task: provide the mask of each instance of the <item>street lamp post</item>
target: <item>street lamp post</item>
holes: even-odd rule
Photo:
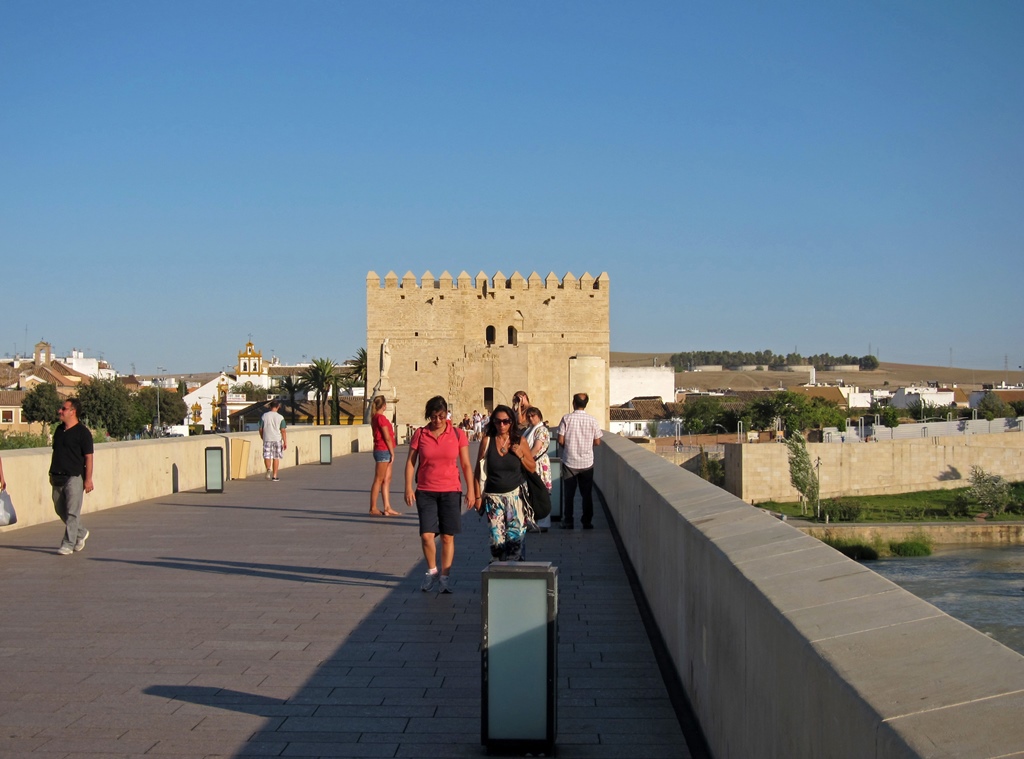
[[[816,490],[816,512],[817,518],[820,522],[821,511],[820,506],[820,474],[821,458],[817,457],[815,462],[816,478],[817,487]]]
[[[160,387],[161,379],[158,375],[156,379],[156,387],[157,391],[156,396],[156,428],[154,431],[156,437],[161,437],[160,430],[161,430],[160,421]],[[159,366],[157,368],[158,372],[167,372],[166,368]]]

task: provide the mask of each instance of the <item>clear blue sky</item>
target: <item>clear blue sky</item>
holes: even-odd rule
[[[121,372],[216,370],[231,363],[251,332],[258,347],[293,362],[312,355],[344,360],[365,342],[365,274],[414,271],[610,274],[613,351],[752,350],[878,354],[882,361],[948,365],[999,369],[1024,363],[1024,4],[1015,0],[896,2],[380,2],[0,1],[0,258],[2,265],[0,355],[47,338],[62,352],[75,347],[106,357]]]

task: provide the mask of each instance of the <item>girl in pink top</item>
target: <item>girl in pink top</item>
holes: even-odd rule
[[[373,414],[371,418],[371,426],[374,442],[375,473],[370,494],[370,515],[398,516],[399,512],[392,509],[390,502],[390,487],[392,476],[395,447],[395,438],[393,426],[384,414],[386,407],[386,399],[380,394],[373,399]],[[376,509],[378,498],[382,496],[384,508],[381,512]]]

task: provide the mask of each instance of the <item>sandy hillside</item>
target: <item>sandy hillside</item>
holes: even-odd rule
[[[866,388],[874,388],[886,386],[897,387],[936,381],[946,386],[956,385],[968,391],[981,389],[982,384],[998,384],[1005,381],[1009,384],[1024,383],[1024,371],[979,370],[882,362],[877,370],[870,372],[817,372],[816,382],[834,384],[840,379],[846,384]],[[702,389],[716,389],[749,390],[785,387],[802,384],[808,380],[805,372],[742,372],[724,371],[720,372],[687,372],[677,373],[675,386]],[[611,365],[615,367],[626,366],[635,367],[665,365],[672,353],[637,353],[611,352]]]

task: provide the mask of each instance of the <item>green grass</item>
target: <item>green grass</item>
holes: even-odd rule
[[[857,561],[868,561],[878,559],[880,554],[876,546],[863,543],[856,540],[849,539],[832,536],[825,536],[821,541],[834,548],[848,557]]]
[[[860,507],[858,522],[897,522],[932,521],[961,522],[973,521],[974,517],[984,511],[978,504],[970,504],[967,515],[963,516],[963,507],[957,508],[958,501],[967,497],[968,488],[947,490],[919,491],[910,493],[830,499],[836,502]],[[1012,505],[1005,513],[998,515],[989,515],[986,521],[1019,521],[1024,519],[1024,483],[1012,483],[1013,496]],[[799,502],[780,502],[768,501],[757,506],[784,514],[788,517],[809,519],[816,522],[814,504],[807,506],[807,514],[802,514]],[[820,520],[824,523],[824,508]]]
[[[866,561],[875,560],[881,557],[898,556],[904,557],[917,556],[929,556],[932,552],[932,539],[922,531],[917,531],[909,540],[885,542],[880,536],[875,536],[869,544],[856,537],[848,537],[826,529],[824,535],[819,536],[820,540],[848,557],[858,561]]]
[[[916,540],[909,540],[900,542],[890,542],[889,549],[892,555],[904,557],[911,557],[930,556],[932,552],[931,545],[927,542]]]

